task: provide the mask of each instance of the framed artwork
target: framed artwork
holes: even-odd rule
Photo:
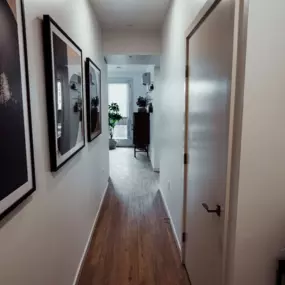
[[[76,44],[48,15],[44,15],[43,26],[44,49],[45,61],[46,85],[47,109],[48,117],[50,157],[51,171],[56,171],[64,165],[69,160],[79,152],[85,145],[84,112],[83,79],[82,51]]]
[[[0,220],[31,194],[35,189],[35,179],[33,149],[32,137],[31,114],[29,90],[27,51],[25,28],[24,9],[22,0],[2,0],[0,3],[0,178],[1,182],[0,193]]]
[[[101,71],[97,65],[88,57],[85,64],[86,85],[86,89],[87,111],[87,119],[88,137],[88,141],[91,142],[102,133],[101,105]]]

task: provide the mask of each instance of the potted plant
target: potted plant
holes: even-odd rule
[[[110,134],[109,145],[109,149],[114,149],[116,148],[117,142],[113,139],[114,129],[118,121],[120,121],[122,118],[121,114],[119,112],[119,105],[116,103],[111,103],[109,106],[109,113],[108,111],[109,117],[109,128]]]
[[[146,109],[149,104],[151,101],[152,100],[148,97],[145,97],[139,96],[136,103],[139,108],[138,107],[138,112],[147,112],[147,109]]]

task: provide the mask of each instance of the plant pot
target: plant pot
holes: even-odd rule
[[[146,107],[139,107],[138,110],[138,112],[144,113],[148,112],[147,111]]]
[[[116,149],[117,143],[118,142],[113,139],[109,139],[109,150],[113,150]]]

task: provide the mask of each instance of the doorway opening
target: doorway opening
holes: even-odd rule
[[[116,122],[114,127],[111,128],[110,145],[110,152],[115,148],[133,148],[134,159],[138,159],[150,161],[153,172],[159,172],[159,133],[159,96],[160,90],[159,86],[160,64],[160,56],[148,55],[109,55],[105,57],[108,69],[108,88],[109,96],[108,98],[109,108],[113,103],[117,109],[121,119]],[[144,99],[147,104],[142,107]]]
[[[109,81],[108,87],[109,97],[109,105],[115,103],[118,105],[120,114],[122,118],[121,120],[117,122],[114,128],[113,133],[113,139],[117,141],[117,146],[122,147],[132,147],[132,130],[131,132],[132,125],[132,98],[133,92],[132,87],[132,83],[131,79],[120,79],[114,80],[114,79]]]

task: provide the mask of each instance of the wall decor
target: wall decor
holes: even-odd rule
[[[45,59],[46,87],[47,106],[49,133],[50,161],[51,167],[51,171],[56,171],[81,150],[85,146],[84,111],[83,78],[82,50],[76,44],[58,25],[50,16],[44,14],[43,25],[44,55]]]
[[[91,142],[102,133],[102,128],[101,105],[101,71],[97,65],[88,57],[85,64],[86,84],[86,90],[87,112],[87,119],[88,137],[88,141]]]
[[[35,190],[35,180],[33,150],[29,86],[26,36],[25,31],[25,23],[23,2],[20,0],[2,0],[0,3],[0,137],[0,184],[0,219],[11,211]]]

